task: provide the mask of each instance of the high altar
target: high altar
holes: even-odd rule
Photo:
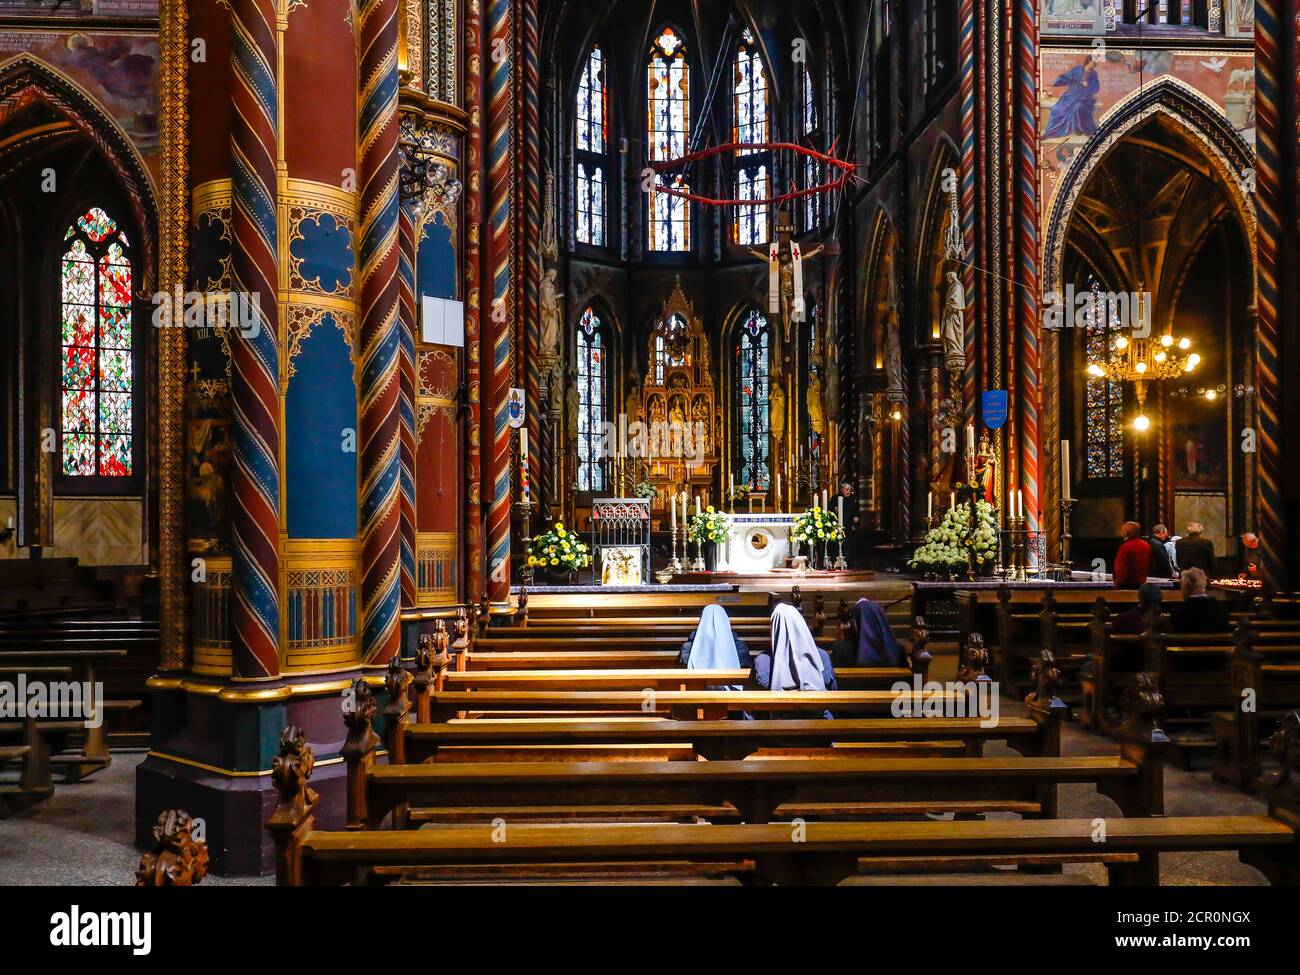
[[[738,513],[729,516],[732,530],[729,540],[719,546],[717,566],[718,571],[744,574],[764,572],[786,567],[792,552],[790,536],[797,515],[788,513]]]

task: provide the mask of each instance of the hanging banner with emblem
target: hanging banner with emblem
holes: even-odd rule
[[[517,429],[523,426],[526,419],[525,398],[524,389],[511,387],[509,391],[507,405],[508,424],[512,428]]]
[[[989,428],[995,430],[1000,429],[1006,422],[1008,415],[1008,394],[1006,390],[989,390],[982,393],[982,404],[981,413],[984,424]]]

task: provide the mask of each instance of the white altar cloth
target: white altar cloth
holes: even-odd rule
[[[769,571],[775,568],[786,566],[791,554],[790,532],[797,515],[788,513],[736,513],[728,516],[731,528],[729,540],[719,545],[717,569],[726,572],[749,573]]]

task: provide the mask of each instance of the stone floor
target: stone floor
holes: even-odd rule
[[[83,783],[58,787],[53,798],[0,822],[0,885],[112,885],[133,883],[139,852],[131,846],[134,812],[134,771],[144,753],[115,753],[113,763]],[[1251,814],[1264,811],[1263,802],[1211,781],[1207,772],[1186,773],[1172,768],[1166,770],[1166,810],[1169,815],[1216,815]],[[1229,853],[1165,855],[1162,859],[1162,883],[1173,885],[1244,885],[1264,883],[1262,876]],[[1059,811],[1062,817],[1116,816],[1118,809],[1088,786],[1062,786]],[[1114,754],[1115,744],[1067,724],[1063,736],[1063,753],[1071,755]],[[273,883],[271,878],[226,878],[210,876],[205,885],[249,885]],[[1101,866],[1079,865],[1067,869],[1084,873],[1098,883],[1105,883],[1105,871]],[[999,754],[1002,746],[994,744],[986,750],[989,755]]]

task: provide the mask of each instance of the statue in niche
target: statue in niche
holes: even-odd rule
[[[896,308],[891,308],[885,323],[886,346],[885,365],[887,392],[894,398],[901,398],[904,392],[902,370],[902,356]]]
[[[964,288],[956,272],[950,270],[946,275],[948,286],[943,312],[941,332],[944,349],[945,366],[950,373],[961,373],[965,367],[965,335],[964,316],[966,301]]]
[[[549,385],[549,406],[548,413],[552,418],[557,420],[563,414],[563,397],[564,389],[563,374],[558,361],[550,372]]]
[[[823,386],[821,377],[817,371],[813,370],[810,375],[807,390],[807,404],[810,432],[816,435],[819,441],[825,437],[825,415],[823,399]]]
[[[556,211],[553,173],[547,168],[545,176],[544,211],[540,251],[542,257],[553,262],[558,258],[558,237],[556,223]]]
[[[540,326],[540,354],[542,358],[558,356],[561,313],[560,300],[564,295],[556,292],[556,268],[549,268],[544,273],[539,288]]]
[[[786,417],[786,396],[778,373],[772,376],[771,390],[769,396],[769,427],[771,436],[774,443],[779,443],[784,441]]]
[[[568,383],[566,393],[566,403],[568,424],[571,436],[576,438],[579,424],[579,397],[576,370],[571,368],[568,374]]]
[[[625,400],[624,412],[629,423],[634,421],[639,417],[640,408],[641,378],[635,363],[633,362],[627,385],[627,392]]]
[[[833,421],[838,418],[840,406],[839,397],[839,371],[835,345],[833,341],[828,340],[825,344],[821,367],[824,373],[824,405],[826,418]]]
[[[997,461],[988,435],[985,431],[980,438],[972,466],[972,480],[979,486],[980,496],[990,504],[997,505],[998,491],[996,475]]]

